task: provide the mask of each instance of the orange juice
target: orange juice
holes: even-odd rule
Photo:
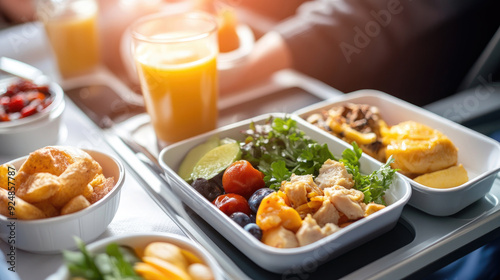
[[[64,77],[71,76],[87,72],[95,67],[99,62],[99,52],[97,28],[97,3],[90,1],[74,1],[67,6],[65,11],[48,17],[44,21],[46,31],[56,56],[60,73]]]
[[[135,58],[147,110],[158,138],[160,140],[167,144],[179,141],[216,128],[217,116],[217,80],[216,53],[208,48],[206,42],[188,42],[177,48],[166,46],[145,45],[137,49]]]

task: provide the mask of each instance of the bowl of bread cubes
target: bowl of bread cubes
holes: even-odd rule
[[[49,146],[33,151],[28,155],[0,165],[0,238],[8,243],[10,239],[15,238],[16,247],[23,250],[40,253],[59,253],[61,250],[75,248],[74,236],[86,242],[92,241],[104,232],[116,213],[119,202],[121,188],[123,184],[125,175],[122,163],[112,156],[98,151],[88,150],[65,146]]]

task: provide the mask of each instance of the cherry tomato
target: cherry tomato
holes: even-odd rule
[[[265,187],[265,183],[263,179],[264,176],[263,173],[253,167],[248,161],[244,160],[240,160],[235,162],[228,167],[225,171],[223,175],[222,182],[224,189],[226,193],[235,193],[241,195],[247,199],[258,189]]]
[[[248,203],[246,199],[240,195],[231,193],[232,194],[224,194],[217,197],[213,202],[216,207],[227,215],[229,216],[236,212],[242,212],[248,215],[251,213]]]

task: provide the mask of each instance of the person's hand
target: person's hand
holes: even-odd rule
[[[233,68],[219,72],[219,86],[222,93],[228,93],[240,90],[262,81],[269,77],[275,72],[292,66],[291,55],[285,42],[281,36],[276,32],[269,32],[257,41],[252,51],[246,59]]]

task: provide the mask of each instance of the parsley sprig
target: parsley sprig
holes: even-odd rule
[[[308,137],[301,131],[297,127],[295,120],[288,118],[269,118],[264,125],[250,124],[250,129],[243,133],[247,136],[242,147],[243,153],[243,158],[250,162],[265,174],[264,180],[267,187],[277,190],[280,188],[281,182],[289,179],[292,173],[298,175],[310,174],[317,176],[322,165],[328,159],[334,159],[333,155],[329,150],[326,144],[321,145]]]
[[[243,157],[259,169],[265,175],[264,179],[266,186],[275,190],[279,189],[282,181],[289,180],[292,174],[301,175],[310,174],[317,176],[322,165],[328,159],[337,160],[329,150],[327,144],[320,144],[306,136],[304,132],[298,129],[295,121],[290,118],[270,118],[262,125],[251,123],[248,130],[244,131],[246,138],[242,145]],[[354,176],[355,188],[363,192],[365,196],[365,203],[374,202],[385,205],[384,194],[391,184],[396,171],[389,166],[393,161],[392,157],[378,170],[364,176],[360,171],[360,160],[362,151],[357,144],[353,143],[353,149],[346,149],[338,161],[343,162],[348,172]]]
[[[392,183],[396,169],[392,169],[390,165],[394,160],[391,156],[386,163],[377,170],[368,175],[363,175],[360,171],[360,166],[359,159],[361,158],[362,152],[361,148],[354,142],[352,143],[353,149],[347,149],[342,152],[342,157],[339,161],[344,164],[348,172],[353,175],[353,179],[355,182],[355,188],[364,193],[364,203],[374,202],[380,204],[386,205],[384,198],[385,191],[389,188]]]

